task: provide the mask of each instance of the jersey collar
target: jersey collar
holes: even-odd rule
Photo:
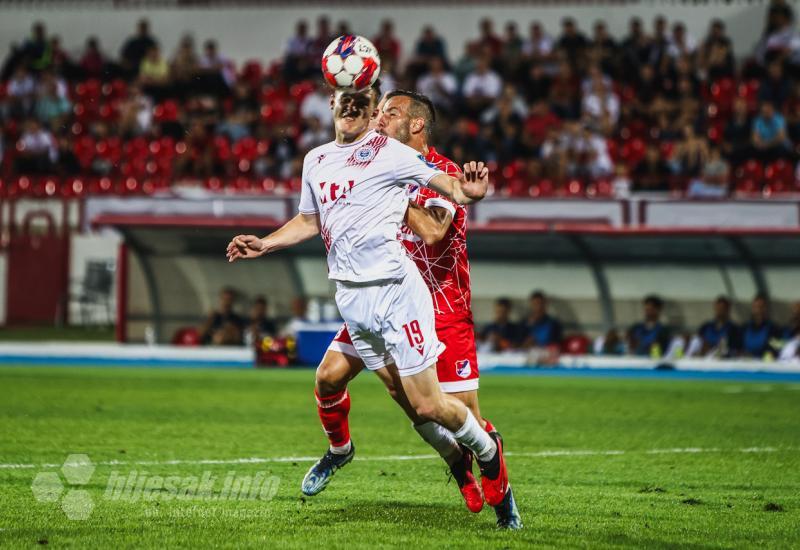
[[[352,147],[360,144],[364,142],[367,138],[376,134],[375,130],[369,130],[362,138],[354,142],[347,144],[341,144],[333,140],[337,147],[344,148]]]

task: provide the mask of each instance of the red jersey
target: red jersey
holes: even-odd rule
[[[403,241],[409,255],[417,266],[432,295],[435,313],[437,317],[469,312],[471,301],[470,277],[466,241],[467,211],[464,206],[458,205],[429,188],[412,185],[408,187],[410,200],[423,207],[439,207],[448,210],[452,215],[452,223],[443,239],[432,246],[428,246],[405,225],[401,229],[400,237]],[[454,162],[438,153],[431,147],[426,157],[427,161],[449,175],[459,177],[462,172]]]

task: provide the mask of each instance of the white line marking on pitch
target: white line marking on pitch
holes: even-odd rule
[[[646,454],[650,455],[667,454],[728,453],[757,453],[792,452],[800,451],[800,448],[788,447],[783,448],[771,447],[751,447],[728,450],[719,448],[702,448],[688,447],[641,450],[550,450],[531,452],[507,452],[505,456],[535,458],[597,456],[614,456],[630,454]],[[303,456],[290,456],[286,457],[258,457],[223,459],[182,459],[145,461],[122,461],[118,460],[98,461],[95,465],[108,466],[152,466],[175,465],[218,465],[257,464],[299,462],[315,462],[319,457]],[[393,461],[426,460],[438,458],[438,455],[428,454],[418,455],[396,455],[356,457],[357,461]],[[55,468],[62,467],[61,463],[32,464],[28,463],[0,463],[0,469],[18,469]]]

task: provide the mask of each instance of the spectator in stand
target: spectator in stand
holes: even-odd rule
[[[199,119],[192,123],[186,139],[186,149],[175,158],[175,177],[184,178],[195,176],[205,178],[215,174],[214,141],[207,126]]]
[[[578,128],[576,123],[576,132],[570,145],[570,165],[569,170],[570,176],[586,180],[592,180],[609,176],[614,172],[613,162],[609,154],[606,140],[589,125],[584,124]]]
[[[549,101],[554,113],[562,119],[569,120],[575,120],[579,118],[580,114],[580,82],[577,76],[570,64],[562,61],[558,67],[558,73],[552,81],[549,91]]]
[[[620,109],[620,103],[618,97],[611,89],[610,83],[606,82],[602,74],[598,72],[591,78],[591,91],[583,96],[582,108],[583,118],[584,122],[591,125],[606,134],[610,134],[619,119]]]
[[[658,192],[669,191],[669,183],[670,171],[667,163],[663,160],[659,146],[654,143],[648,143],[645,153],[645,157],[634,169],[632,175],[633,186],[631,191],[638,192]]]
[[[762,103],[759,110],[759,114],[753,122],[752,143],[755,154],[764,162],[771,162],[779,158],[789,156],[790,151],[788,147],[785,118],[780,114],[776,112],[773,104],[767,101]]]
[[[762,359],[773,359],[778,356],[778,351],[781,347],[780,340],[783,336],[783,331],[769,319],[768,302],[766,295],[759,293],[754,298],[751,307],[751,319],[742,327],[742,355]]]
[[[300,114],[304,124],[308,125],[311,118],[315,118],[324,128],[331,128],[333,123],[330,105],[332,92],[324,80],[320,79],[317,82],[313,92],[305,96],[300,106]]]
[[[501,94],[503,87],[502,81],[498,74],[491,69],[488,57],[481,57],[478,60],[475,70],[467,76],[463,86],[463,93],[468,111],[476,116],[480,114],[485,109]]]
[[[153,45],[148,51],[141,63],[138,74],[138,82],[146,94],[153,97],[154,101],[158,102],[170,93],[169,67],[167,62],[161,55],[160,49],[157,45]]]
[[[759,101],[771,103],[777,111],[781,112],[789,97],[791,90],[790,81],[784,73],[783,64],[781,61],[774,61],[768,65],[766,78],[762,80],[759,88],[758,97]]]
[[[35,115],[45,127],[54,127],[64,125],[66,116],[71,113],[72,109],[71,103],[65,96],[59,95],[58,88],[58,82],[52,77],[43,82],[36,104]]]
[[[207,40],[204,44],[204,52],[198,62],[199,72],[202,77],[202,85],[207,92],[220,97],[229,93],[236,79],[236,76],[233,63],[219,53],[216,40]]]
[[[157,44],[154,38],[151,36],[149,22],[147,19],[140,19],[137,25],[137,30],[136,34],[127,39],[123,45],[120,54],[122,67],[130,77],[136,77],[141,66],[143,60],[150,49]]]
[[[190,86],[193,78],[198,68],[199,61],[196,50],[194,39],[192,35],[188,34],[182,37],[178,47],[170,63],[170,75],[175,84],[176,89],[180,91],[184,87]],[[184,97],[189,94],[183,93]]]
[[[725,25],[720,19],[715,19],[710,23],[708,33],[699,50],[699,68],[705,70],[710,81],[715,81],[724,77],[733,77],[735,72],[735,61],[733,53],[733,46],[730,39],[726,34]]]
[[[119,111],[120,115],[119,124],[119,132],[124,138],[129,138],[145,134],[150,130],[153,118],[153,105],[152,101],[148,96],[144,95],[141,89],[138,85],[131,85],[129,89],[129,96],[120,102]]]
[[[521,88],[529,104],[543,100],[547,101],[550,96],[550,88],[552,84],[552,78],[546,74],[543,65],[540,63],[531,64],[529,71],[522,80]]]
[[[660,320],[663,308],[663,301],[658,295],[650,295],[643,298],[643,311],[644,319],[630,328],[627,336],[629,353],[640,356],[647,356],[655,358],[660,358],[668,351],[671,340],[671,335],[669,330]]]
[[[525,122],[525,129],[530,139],[532,146],[538,151],[541,147],[547,136],[548,132],[551,128],[556,129],[561,126],[561,120],[551,111],[548,103],[543,100],[539,100],[532,104],[527,118]]]
[[[645,32],[642,21],[637,17],[632,17],[629,22],[629,33],[624,39],[621,45],[622,54],[623,56],[622,67],[630,67],[635,70],[628,72],[628,78],[632,81],[642,68],[649,65],[651,46],[651,41]]]
[[[722,155],[720,148],[714,145],[709,148],[708,161],[703,164],[702,170],[700,178],[692,180],[687,191],[687,196],[691,198],[721,198],[728,195],[728,187],[730,180],[730,166],[728,162]]]
[[[483,18],[479,23],[479,38],[474,42],[479,50],[484,51],[484,48],[488,50],[488,54],[492,56],[495,60],[501,56],[503,49],[503,40],[494,32],[494,24],[492,20],[488,18]]]
[[[737,98],[733,104],[733,112],[731,118],[727,123],[724,131],[722,147],[726,158],[730,161],[733,166],[737,166],[745,161],[752,153],[752,149],[751,140],[753,135],[751,123],[746,100],[742,98]]]
[[[97,37],[93,36],[87,40],[84,52],[80,59],[79,64],[84,76],[88,78],[98,78],[103,75],[106,64],[105,59],[101,51]]]
[[[616,41],[609,34],[606,23],[602,19],[595,22],[593,29],[593,35],[590,46],[591,50],[591,56],[605,74],[617,75],[619,69],[617,56],[618,48]]]
[[[422,33],[415,46],[414,53],[414,57],[409,64],[407,71],[410,78],[415,78],[427,71],[432,58],[437,57],[443,60],[447,65],[447,53],[445,43],[441,37],[437,35],[433,27],[428,25],[422,29]]]
[[[285,58],[283,65],[284,76],[289,83],[296,82],[309,77],[316,66],[319,58],[312,60],[309,54],[313,48],[314,41],[310,36],[308,30],[308,25],[305,20],[301,20],[296,23],[295,35],[290,38],[287,44]]]
[[[517,75],[517,70],[522,58],[522,53],[524,41],[518,31],[517,23],[512,20],[506,23],[503,41],[502,56],[505,73],[509,75]]]
[[[219,296],[219,305],[217,309],[212,310],[199,330],[201,343],[209,345],[228,346],[238,346],[243,344],[243,333],[245,326],[245,321],[235,310],[236,292],[231,288],[223,288]]]
[[[530,310],[527,318],[522,324],[523,344],[524,348],[539,347],[544,347],[561,344],[563,336],[562,326],[559,320],[548,313],[548,301],[544,292],[536,290],[532,293],[529,300]]]
[[[28,116],[32,111],[35,105],[35,97],[37,88],[35,79],[24,65],[20,64],[15,70],[13,76],[9,81],[7,87],[7,91],[9,98],[7,109],[8,117],[17,119]]]
[[[382,21],[379,33],[374,37],[372,41],[378,51],[381,59],[382,65],[389,60],[393,65],[397,65],[400,61],[401,45],[394,32],[394,22],[390,19],[386,19]]]
[[[690,180],[698,178],[701,174],[706,163],[709,157],[708,144],[706,140],[703,136],[698,136],[693,126],[688,124],[683,127],[683,139],[676,144],[671,161],[674,173],[677,175]]]
[[[37,21],[32,25],[31,32],[31,37],[23,44],[23,52],[29,69],[35,73],[48,68],[52,65],[52,43],[48,40],[45,25],[41,21]]]
[[[281,332],[283,336],[288,336],[296,338],[303,325],[309,322],[307,311],[308,304],[306,298],[302,297],[295,297],[291,303],[291,316]]]
[[[21,135],[17,144],[16,172],[22,174],[32,174],[39,175],[52,173],[55,164],[58,160],[58,147],[52,132],[42,127],[37,119],[29,119],[25,124],[25,128]]]
[[[481,343],[481,347],[484,351],[495,352],[507,351],[518,347],[520,336],[520,326],[511,321],[511,311],[512,305],[510,299],[506,298],[499,298],[495,303],[494,313],[495,313],[493,322],[486,326],[481,332],[479,336]]]
[[[690,356],[737,357],[741,348],[741,327],[731,320],[731,302],[726,296],[719,296],[714,303],[713,318],[705,323],[699,328],[696,340],[693,341],[686,355]]]
[[[578,30],[575,20],[571,17],[567,17],[562,20],[562,34],[559,38],[557,44],[558,49],[564,51],[568,62],[574,67],[578,67],[582,64],[585,51],[589,45],[589,41],[583,33]]]
[[[316,29],[316,33],[311,44],[309,55],[310,59],[315,60],[320,60],[326,48],[335,37],[331,29],[329,17],[322,15],[317,20]]]
[[[673,23],[672,32],[672,37],[667,52],[674,59],[685,57],[693,57],[697,51],[697,41],[687,33],[685,25],[681,22]]]
[[[768,12],[766,26],[762,38],[756,46],[755,55],[760,64],[766,64],[777,59],[786,59],[796,63],[796,57],[800,47],[800,39],[794,27],[794,14],[792,8],[784,1],[773,1]]]
[[[58,161],[55,170],[61,176],[77,176],[81,174],[82,168],[74,152],[73,145],[67,135],[62,135],[58,137]]]
[[[269,315],[268,302],[266,298],[262,296],[258,296],[254,301],[251,308],[249,321],[246,331],[245,340],[252,344],[258,345],[265,337],[275,337],[278,333],[277,326],[274,320]]]
[[[258,112],[260,105],[248,84],[244,81],[237,81],[234,87],[233,96],[231,103],[230,111],[225,117],[221,124],[217,126],[216,134],[220,134],[227,135],[232,143],[234,143],[245,137],[251,135],[251,129],[258,117]]]
[[[417,91],[426,96],[432,101],[438,110],[448,113],[453,109],[455,97],[458,91],[458,84],[454,75],[447,70],[443,59],[439,57],[432,57],[429,63],[429,70],[417,81]]]
[[[301,135],[298,144],[302,154],[318,146],[322,145],[331,141],[332,136],[329,128],[323,126],[316,117],[313,116],[306,119],[306,128]]]
[[[792,313],[788,323],[785,330],[784,339],[788,340],[800,335],[800,301],[796,301],[792,306]]]
[[[544,30],[540,22],[534,20],[529,27],[529,36],[523,45],[523,54],[532,66],[540,66],[541,63],[549,61],[553,53],[554,47],[554,41]]]
[[[667,33],[668,29],[667,19],[662,15],[659,15],[654,18],[653,25],[653,35],[650,41],[649,56],[649,63],[655,68],[658,73],[665,74],[670,59],[668,54],[671,43],[670,38]]]

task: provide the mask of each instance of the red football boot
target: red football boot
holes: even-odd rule
[[[482,510],[484,500],[483,495],[475,477],[472,472],[472,462],[473,456],[471,452],[462,446],[462,457],[452,465],[450,467],[450,471],[458,486],[467,507],[472,513],[477,513]]]
[[[497,506],[502,502],[508,489],[508,475],[503,453],[503,447],[502,440],[498,437],[496,432],[492,432],[488,435],[494,440],[497,445],[497,451],[492,459],[485,463],[477,460],[481,473],[481,483],[486,503],[492,506]]]

